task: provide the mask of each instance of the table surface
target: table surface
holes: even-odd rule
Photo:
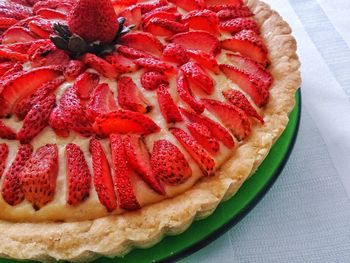
[[[302,115],[299,135],[293,152],[284,170],[273,187],[255,208],[241,222],[220,238],[208,246],[181,261],[181,263],[205,262],[265,262],[269,263],[274,262],[349,262],[350,257],[350,102],[350,0],[265,0],[290,23],[298,43],[298,51],[302,64]]]

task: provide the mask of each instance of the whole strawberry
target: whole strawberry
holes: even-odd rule
[[[71,32],[80,36],[87,42],[91,43],[96,41],[100,41],[103,43],[110,43],[114,40],[119,29],[119,25],[117,21],[117,17],[112,4],[109,0],[78,0],[75,6],[69,15],[68,20],[68,25]]]

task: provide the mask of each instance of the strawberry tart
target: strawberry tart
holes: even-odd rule
[[[213,212],[220,202],[233,196],[246,179],[257,169],[287,125],[289,112],[294,108],[294,96],[300,84],[299,62],[296,52],[296,42],[287,23],[267,5],[258,0],[67,0],[0,0],[0,223],[0,256],[19,259],[87,261],[100,256],[122,256],[134,247],[146,247],[156,243],[165,235],[181,233],[196,219],[204,218]]]

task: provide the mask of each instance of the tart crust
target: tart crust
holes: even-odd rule
[[[271,62],[270,71],[274,77],[274,83],[270,91],[270,99],[268,105],[264,108],[265,125],[256,127],[249,139],[236,150],[233,157],[224,164],[215,176],[198,182],[189,190],[176,197],[145,207],[138,211],[81,222],[31,223],[19,223],[0,221],[0,257],[23,259],[33,259],[41,261],[66,260],[78,262],[85,262],[102,255],[113,257],[124,255],[134,247],[149,247],[160,241],[164,235],[178,234],[186,230],[194,220],[205,218],[212,213],[220,202],[233,196],[243,183],[257,168],[266,157],[273,144],[283,132],[288,122],[288,116],[295,104],[294,96],[301,83],[301,79],[299,69],[300,63],[296,53],[296,42],[291,33],[291,29],[278,13],[274,11],[266,4],[258,0],[245,0],[246,4],[250,7],[261,27],[261,35],[265,40],[269,50],[269,57]]]

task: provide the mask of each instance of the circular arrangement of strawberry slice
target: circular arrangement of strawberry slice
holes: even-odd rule
[[[139,209],[143,203],[135,185],[135,177],[158,196],[171,197],[168,190],[186,183],[195,176],[196,180],[203,176],[212,175],[237,147],[247,139],[255,125],[263,125],[262,108],[267,104],[273,79],[268,70],[268,51],[259,33],[259,27],[248,7],[240,0],[44,0],[5,0],[0,3],[0,158],[1,194],[4,201],[13,207],[27,200],[37,211],[54,200],[59,166],[66,165],[67,206],[81,205],[95,190],[100,202],[108,212]],[[63,145],[64,151],[58,151],[61,146],[50,142],[50,138],[46,138],[47,144],[34,149],[31,143],[49,131],[59,138],[79,138],[89,145],[86,153],[76,142]],[[21,144],[10,161],[9,146],[14,139]],[[60,154],[64,154],[65,163],[59,163]]]

